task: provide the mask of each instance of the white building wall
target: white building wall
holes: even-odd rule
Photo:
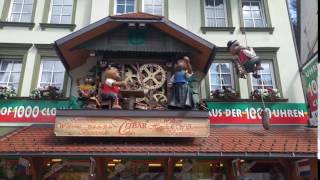
[[[92,2],[91,11],[90,22],[92,23],[97,21],[108,16],[110,14],[109,9],[110,11],[110,6],[109,8],[110,3],[109,0],[105,1],[101,0],[91,0]]]
[[[245,44],[245,38],[247,38],[248,45],[254,47],[280,47],[277,56],[278,65],[280,72],[281,86],[284,97],[289,99],[289,102],[304,102],[304,99],[295,50],[290,24],[289,17],[285,0],[268,0],[272,25],[275,29],[273,34],[266,32],[248,32],[246,36],[239,31],[240,21],[238,4],[238,0],[231,0],[231,7],[233,26],[237,27],[233,35],[228,32],[208,32],[204,34],[200,31],[201,23],[201,9],[199,0],[169,0],[168,18],[172,21],[215,44],[221,47],[225,47],[227,42],[232,39],[237,39],[243,44]],[[68,29],[51,29],[41,30],[39,25],[42,21],[43,14],[44,0],[38,0],[35,17],[35,26],[33,30],[28,30],[27,28],[7,27],[0,29],[0,43],[21,43],[44,44],[48,44],[52,43],[56,40],[72,32]],[[77,30],[85,26],[109,15],[110,3],[108,0],[78,0],[77,4],[75,21]],[[30,84],[33,71],[33,67],[37,53],[35,46],[29,50],[25,72],[28,76],[23,78],[22,96],[28,96],[30,92]],[[239,81],[242,98],[249,98],[249,92],[247,80],[240,79]],[[4,0],[0,0],[0,15],[1,13]]]
[[[187,28],[188,19],[189,21],[187,14],[189,13],[187,10],[187,1],[189,0],[168,0],[168,8],[169,6],[168,13],[168,19],[169,19],[179,25],[185,28]]]

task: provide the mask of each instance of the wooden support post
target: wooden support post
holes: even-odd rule
[[[227,179],[230,180],[236,180],[236,177],[234,175],[232,165],[232,159],[227,159],[223,160],[223,162],[226,168],[227,174]]]
[[[283,178],[288,179],[292,179],[291,171],[292,171],[291,169],[289,160],[285,159],[278,159],[279,162],[284,169],[284,173],[285,177]]]
[[[315,157],[314,159],[310,159],[311,163],[311,179],[316,179],[314,180],[318,179],[318,161]]]
[[[167,174],[166,172],[166,178],[164,179],[169,180],[173,180],[174,178],[173,179],[174,173],[174,167],[176,160],[176,159],[169,157],[167,160],[167,165],[166,170]]]
[[[32,180],[37,180],[39,175],[38,176],[37,166],[35,162],[37,161],[33,159],[35,158],[31,158],[29,159],[28,159],[30,163],[30,172],[32,176]]]
[[[34,158],[28,158],[29,161],[31,166],[30,168],[30,172],[32,175],[32,180],[37,180],[41,178],[40,176],[42,173],[46,164],[45,165],[46,161],[46,158],[38,158],[32,157]]]
[[[101,158],[97,157],[96,159],[95,157],[96,165],[96,172],[95,172],[96,174],[95,179],[103,180],[105,176],[106,162],[104,158]]]

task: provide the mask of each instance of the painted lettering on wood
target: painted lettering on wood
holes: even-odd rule
[[[55,127],[55,134],[58,136],[80,136],[113,137],[209,137],[209,120],[206,118],[127,118],[113,117],[107,118],[85,117],[57,117]]]

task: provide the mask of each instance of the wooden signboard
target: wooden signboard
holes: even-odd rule
[[[57,117],[55,127],[55,132],[56,136],[65,136],[88,137],[208,137],[210,131],[209,122],[209,118],[134,118],[112,117]]]

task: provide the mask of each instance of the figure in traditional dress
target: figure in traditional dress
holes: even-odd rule
[[[189,57],[185,57],[179,60],[175,66],[175,72],[171,79],[170,80],[170,84],[172,85],[171,92],[171,99],[168,104],[169,108],[174,109],[190,109],[194,108],[193,91],[188,82],[193,73],[191,66]]]
[[[256,78],[261,78],[261,77],[258,73],[259,70],[263,70],[264,69],[261,65],[261,61],[259,57],[258,57],[253,49],[253,48],[250,47],[246,48],[240,45],[240,43],[236,40],[232,40],[227,43],[227,45],[228,49],[234,57],[233,58],[236,62],[236,64],[239,64],[244,67],[244,68],[246,72],[243,72],[242,68],[238,68],[240,76],[241,77],[242,77],[247,73],[253,73],[253,77]]]
[[[118,69],[113,67],[108,67],[105,71],[106,80],[105,81],[103,85],[102,83],[101,90],[101,96],[102,100],[111,100],[113,101],[112,105],[112,109],[122,109],[122,108],[119,104],[119,95],[120,87],[126,87],[126,82],[122,81],[120,81],[120,75]]]

